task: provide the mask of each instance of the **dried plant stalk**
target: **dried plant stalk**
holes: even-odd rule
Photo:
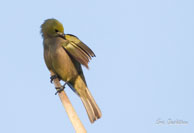
[[[62,92],[58,93],[58,97],[59,96],[62,103],[64,107],[71,122],[76,132],[77,133],[86,133],[86,130],[80,120],[71,103],[68,97],[65,92],[66,91],[60,91]],[[57,87],[61,87],[61,85],[58,78],[57,78],[53,80],[53,82],[56,88]],[[51,76],[55,75],[52,71],[51,73]]]

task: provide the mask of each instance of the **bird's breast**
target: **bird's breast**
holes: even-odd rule
[[[78,73],[71,58],[65,50],[60,44],[57,44],[56,46],[50,49],[51,57],[52,67],[57,74],[62,78],[62,80],[66,81],[70,81],[74,79],[78,74]]]

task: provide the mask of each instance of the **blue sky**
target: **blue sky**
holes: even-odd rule
[[[39,133],[44,132],[51,133],[56,132],[60,133],[69,132],[75,132],[58,97],[54,95],[55,92],[54,85],[49,82],[49,73],[44,63],[43,54],[42,38],[40,34],[40,26],[46,18],[56,18],[64,25],[65,33],[70,33],[76,35],[92,49],[97,56],[89,63],[90,71],[84,69],[85,76],[89,87],[98,104],[102,111],[102,118],[91,125],[80,99],[68,88],[65,89],[75,109],[88,132],[97,133],[101,132],[105,133],[109,132],[114,133],[122,132],[145,133],[193,133],[194,131],[194,89],[194,61],[194,1],[190,0],[135,0],[124,0],[116,1],[112,0],[78,1],[72,0],[67,1],[57,0],[53,1],[45,0],[23,1],[25,0],[10,1],[0,1],[1,30],[0,34],[1,38],[0,59],[1,63],[0,76],[1,87],[0,100],[0,132],[5,133]],[[168,119],[188,121],[188,124],[168,124]],[[156,124],[157,120],[163,121],[165,124]]]

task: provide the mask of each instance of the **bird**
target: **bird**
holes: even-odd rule
[[[55,73],[56,74],[52,77],[51,75],[51,80],[52,80],[57,77],[61,80],[62,80],[79,96],[85,108],[88,115],[88,117],[91,123],[95,123],[93,122],[100,118],[101,118],[102,114],[100,109],[96,103],[92,95],[87,86],[86,80],[83,73],[82,69],[82,65],[89,69],[88,64],[92,57],[96,57],[93,51],[77,37],[71,34],[65,34],[64,32],[64,28],[61,22],[60,22],[56,19],[52,18],[50,19],[45,20],[41,26],[41,32],[43,39],[44,57],[45,63],[49,71],[51,71]],[[57,90],[60,94],[61,89]]]

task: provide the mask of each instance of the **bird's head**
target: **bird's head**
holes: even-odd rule
[[[43,24],[41,26],[41,31],[42,35],[44,38],[53,37],[61,36],[62,38],[64,35],[64,30],[63,26],[58,20],[54,19],[48,19],[46,20],[45,20]]]

